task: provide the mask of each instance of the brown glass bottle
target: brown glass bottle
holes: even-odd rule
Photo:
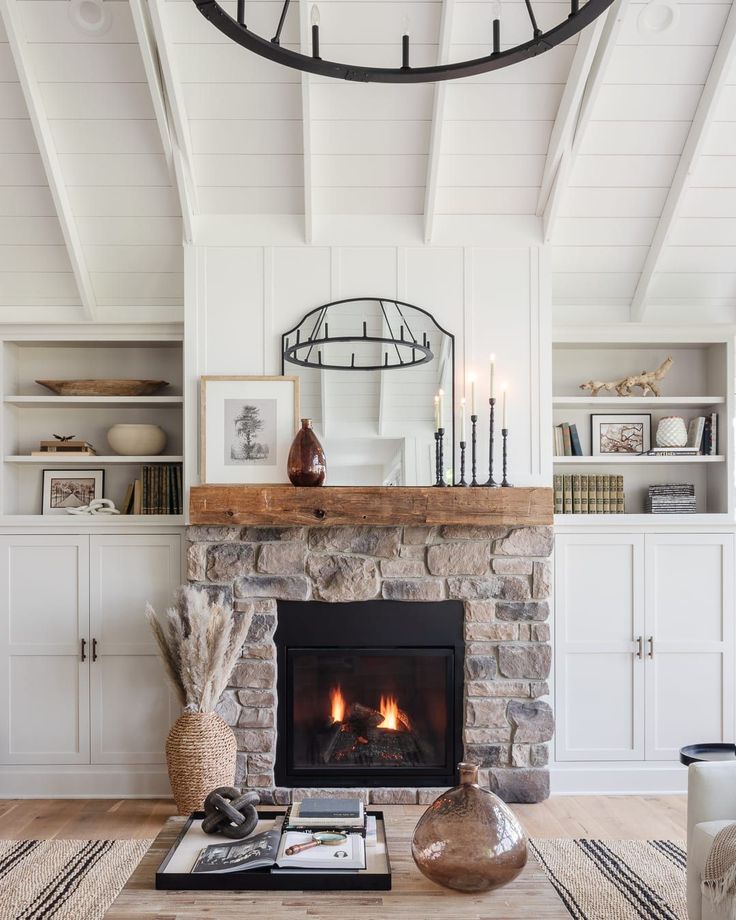
[[[311,419],[301,419],[301,427],[297,433],[291,446],[288,457],[288,475],[291,482],[296,486],[320,486],[324,484],[326,473],[326,462],[324,450],[312,428]]]
[[[418,822],[412,841],[412,855],[419,870],[429,879],[445,887],[467,892],[485,892],[509,883],[519,875],[527,862],[527,844],[525,835],[515,816],[502,800],[489,791],[479,787],[477,783],[478,768],[475,764],[459,763],[460,785],[438,797]]]

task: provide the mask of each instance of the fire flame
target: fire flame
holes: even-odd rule
[[[393,697],[389,696],[385,698],[382,696],[380,700],[379,709],[383,717],[383,721],[376,727],[389,729],[395,731],[399,729],[399,712],[397,700]]]
[[[342,694],[339,684],[337,687],[333,688],[330,694],[331,713],[332,723],[340,723],[344,721],[345,713],[345,700]]]

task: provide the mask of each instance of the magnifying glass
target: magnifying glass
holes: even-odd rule
[[[307,849],[322,845],[327,846],[337,846],[343,843],[347,840],[347,834],[331,832],[319,832],[313,834],[311,841],[300,844],[296,844],[291,846],[285,850],[285,855],[290,856],[295,855]]]

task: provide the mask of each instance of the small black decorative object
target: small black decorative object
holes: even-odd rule
[[[495,423],[495,410],[496,398],[492,396],[489,399],[489,477],[484,485],[487,487],[498,487],[499,485],[494,479],[493,475],[494,459]]]
[[[202,822],[202,830],[208,834],[221,834],[232,839],[243,839],[253,831],[258,821],[258,814],[255,807],[260,803],[260,795],[254,791],[242,792],[239,788],[223,786],[215,789],[209,793],[204,802],[205,817]]]
[[[502,438],[502,473],[503,473],[501,485],[503,487],[511,487],[512,484],[507,480],[507,440],[509,431],[506,427],[501,430]]]
[[[76,436],[75,434],[68,436],[62,436],[57,434],[53,434],[53,438],[63,443],[73,440]]]
[[[543,53],[573,37],[598,17],[612,4],[613,0],[589,0],[582,4],[577,0],[570,0],[570,13],[556,25],[545,32],[538,25],[531,0],[524,0],[529,21],[530,37],[525,41],[501,50],[501,18],[490,2],[487,17],[489,27],[487,54],[473,59],[415,67],[410,66],[410,41],[408,31],[402,36],[400,47],[397,39],[397,61],[402,62],[400,67],[377,67],[323,60],[320,55],[320,18],[318,8],[314,4],[311,15],[311,53],[298,51],[281,43],[281,35],[291,0],[284,0],[277,25],[269,37],[256,34],[245,24],[245,3],[239,0],[235,19],[215,0],[194,0],[201,14],[232,41],[265,58],[303,72],[356,82],[411,83],[433,82],[477,75],[500,69]]]
[[[466,441],[459,441],[460,451],[460,480],[456,484],[456,486],[463,487],[469,486],[465,479],[465,463]]]
[[[436,477],[435,486],[444,488],[447,484],[444,477],[444,440],[445,428],[440,428],[435,432],[436,448]]]
[[[477,424],[478,416],[474,413],[471,417],[471,479],[470,486],[475,487],[479,485],[477,478],[477,460],[476,456],[477,446]]]

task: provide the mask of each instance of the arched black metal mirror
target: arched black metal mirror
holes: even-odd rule
[[[433,485],[435,480],[435,396],[442,390],[442,420],[445,431],[447,477],[450,482],[454,448],[454,335],[446,331],[426,309],[389,298],[363,297],[331,302],[308,312],[297,325],[282,335],[282,373],[300,376],[301,416],[310,417],[328,456],[328,485]]]

